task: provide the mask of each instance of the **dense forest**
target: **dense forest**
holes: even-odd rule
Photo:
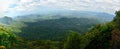
[[[22,27],[21,30],[21,32],[16,35],[20,35],[18,36],[22,37],[26,39],[33,40],[39,39],[44,40],[49,40],[47,39],[52,40],[63,40],[67,35],[68,34],[70,33],[68,32],[72,30],[73,31],[81,32],[79,33],[83,34],[89,30],[89,29],[97,24],[101,24],[101,22],[97,20],[93,19],[83,18],[61,18],[59,19],[52,19],[40,21],[34,22],[26,22],[24,23],[28,26],[24,27]],[[37,39],[35,35],[38,35],[40,36],[37,36]]]
[[[92,22],[88,19],[82,18],[83,19],[73,18],[69,18],[71,19],[65,18],[57,19],[41,21],[29,23],[30,22],[23,22],[28,25],[28,26],[20,28],[23,32],[24,30],[23,34],[21,31],[21,33],[16,33],[11,30],[9,26],[8,27],[3,25],[0,25],[0,49],[120,49],[120,11],[116,11],[116,16],[114,18],[111,22],[99,24],[99,22],[97,21],[98,23],[93,22],[97,20],[94,20]],[[62,38],[64,40],[55,40],[55,39],[60,38],[61,38],[60,36],[62,36]],[[51,38],[54,37],[54,40],[52,39],[44,40],[44,38]],[[42,34],[43,36],[39,36],[38,34]],[[49,33],[50,31],[52,35],[46,33]],[[55,23],[54,21],[58,22],[60,23]],[[40,25],[36,25],[37,22]],[[33,31],[36,30],[37,27],[38,31]],[[30,32],[34,32],[36,34],[34,34]],[[42,32],[44,33],[39,33],[39,31]],[[72,23],[73,25],[68,25]],[[54,24],[57,26],[52,26]],[[35,25],[33,28],[32,25]],[[86,29],[84,29],[84,28],[85,25],[85,28],[88,28]],[[53,36],[53,35],[54,32],[54,35],[57,35],[55,36]],[[44,36],[47,36],[43,38],[42,37]],[[36,40],[31,40],[31,39],[35,39]],[[61,24],[65,24],[64,26]],[[67,36],[64,37],[64,35],[65,35]],[[85,21],[86,23],[86,24],[84,23]],[[68,33],[68,34],[65,33],[69,32]],[[77,26],[74,25],[76,25],[77,23]],[[94,26],[92,27],[89,26]],[[21,34],[20,35],[19,35],[17,34]],[[62,21],[63,20],[65,21]],[[45,26],[47,27],[44,27]],[[49,30],[50,29],[52,30]],[[86,31],[83,31],[84,30]],[[56,33],[57,32],[59,33]],[[87,33],[84,33],[85,32]],[[27,34],[28,33],[30,34]]]

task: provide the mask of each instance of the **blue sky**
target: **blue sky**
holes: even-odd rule
[[[114,14],[115,11],[120,9],[120,0],[0,0],[0,17],[6,16],[10,16],[10,17],[19,15],[24,14],[22,15],[30,13],[42,12],[39,10],[45,9],[43,10],[47,9],[45,10],[61,9],[72,10],[89,11],[102,12],[111,13],[109,14]]]

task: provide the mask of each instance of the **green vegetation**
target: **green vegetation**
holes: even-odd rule
[[[100,25],[96,25],[95,27],[90,30],[85,34],[82,36],[81,43],[78,44],[81,44],[81,48],[78,49],[120,49],[119,45],[120,43],[119,44],[120,40],[119,37],[120,39],[120,27],[119,29],[120,23],[119,24],[120,20],[119,22],[120,18],[119,20],[120,16],[120,11],[117,11],[116,14],[116,16],[113,21],[109,22],[110,23]]]
[[[6,28],[3,27],[5,26],[0,25],[0,46],[3,46],[7,48],[5,49],[9,49],[13,47],[15,42],[16,42],[16,38],[14,34],[10,32],[11,31],[6,29]]]
[[[111,48],[114,49],[120,49],[120,45],[119,47],[120,43],[120,20],[119,22],[120,18],[120,11],[117,11],[116,13],[116,17],[114,19],[111,23],[111,24],[113,27],[113,29],[111,33],[112,33],[111,37],[112,36],[111,40],[112,38],[111,44]]]
[[[64,47],[63,49],[78,49],[82,46],[80,46],[81,38],[80,34],[77,32],[73,32],[73,30],[67,38],[67,41],[65,42]],[[79,44],[78,45],[78,43],[79,43]]]
[[[83,22],[81,22],[81,20],[74,18],[74,21],[73,19],[69,19],[65,18],[59,19],[49,20],[36,22],[30,23],[27,22],[25,23],[29,25],[27,26],[26,27],[21,29],[22,31],[22,35],[18,37],[19,36],[17,36],[9,30],[10,29],[5,27],[1,25],[0,26],[0,48],[9,49],[120,49],[120,11],[117,11],[116,13],[116,17],[114,17],[113,21],[110,22],[105,24],[99,24],[95,26],[94,25],[95,24],[93,20],[92,22],[88,20],[88,19]],[[87,29],[89,30],[88,32],[83,34],[84,33],[80,33],[82,32],[81,29],[85,30],[83,32],[87,31]],[[60,38],[62,37],[63,39],[61,40],[56,39],[58,38],[58,37]],[[90,26],[94,26],[90,30],[87,28],[90,28]],[[53,35],[55,35],[54,38],[55,40],[51,39],[51,36],[53,39]],[[26,37],[28,38],[32,38],[30,39],[26,39]],[[37,38],[33,40],[30,40],[34,38]],[[89,22],[85,24],[84,22],[85,22]],[[77,25],[77,26],[73,26],[75,25],[77,24]],[[81,24],[79,25],[78,25],[79,23]],[[55,24],[54,25],[54,26],[51,25]],[[46,40],[43,39],[46,38]],[[37,23],[38,25],[35,24]],[[65,24],[64,26],[62,25]],[[35,25],[37,26],[32,26]],[[77,30],[78,29],[79,29],[81,30]],[[27,35],[25,34],[28,33]],[[41,36],[39,35],[42,34]],[[42,37],[45,36],[47,37]],[[62,20],[64,21],[61,21]],[[58,23],[55,23],[56,22]],[[73,22],[75,23],[72,23]],[[49,30],[50,29],[52,30]],[[73,31],[70,31],[71,30]],[[79,32],[76,32],[77,31]],[[70,35],[67,35],[68,34]],[[23,36],[24,35],[26,36]]]
[[[36,39],[40,40],[38,39],[45,40],[49,40],[47,39],[52,40],[65,40],[63,39],[67,37],[66,36],[70,33],[68,33],[70,30],[80,32],[82,34],[83,34],[89,30],[89,28],[92,28],[90,27],[97,25],[95,24],[99,24],[102,22],[97,21],[99,20],[84,18],[62,18],[58,19],[53,19],[40,21],[34,22],[26,22],[24,23],[28,26],[21,28],[21,32],[16,35],[18,35],[23,38],[31,40],[36,40]]]

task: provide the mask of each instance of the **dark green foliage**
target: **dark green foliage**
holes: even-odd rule
[[[67,35],[69,33],[65,33],[68,32],[70,30],[77,31],[83,34],[89,30],[89,28],[90,28],[96,24],[99,24],[100,22],[96,20],[92,19],[82,18],[63,18],[59,19],[54,19],[41,21],[35,22],[30,23],[32,22],[26,23],[27,25],[27,27],[25,27],[21,28],[22,32],[18,34],[20,36],[26,39],[33,40],[39,39],[44,40],[50,39],[51,40],[60,40],[64,39]]]
[[[80,49],[80,41],[81,43],[80,34],[77,32],[71,32],[69,36],[68,35],[67,40],[64,45],[64,49]]]
[[[81,37],[82,41],[81,39],[81,49],[83,49],[87,47],[88,45],[89,47],[89,44],[96,35],[98,35],[99,30],[98,30],[100,27],[100,25],[98,25],[93,28],[91,30]]]
[[[10,48],[14,46],[11,44],[15,43],[16,39],[14,34],[9,31],[11,30],[9,30],[3,26],[0,26],[0,46],[4,46],[8,49],[12,49]]]
[[[115,16],[114,21],[110,22],[114,24],[111,25],[115,25],[113,27],[112,33],[111,31],[112,35],[111,48],[112,49],[120,49],[120,11],[117,11],[116,14],[116,18]]]
[[[114,29],[112,32],[112,38],[111,45],[111,49],[120,49],[120,29]]]
[[[63,49],[63,42],[62,41],[58,41],[44,40],[40,40],[30,41],[21,39],[21,41],[19,38],[18,42],[19,41],[13,49]]]
[[[116,24],[116,28],[120,28],[120,11],[116,11],[115,15],[116,14],[116,16],[115,16],[113,22],[115,26]]]
[[[88,44],[85,44],[85,48],[84,49],[120,49],[120,11],[118,11],[116,12],[116,16],[112,22],[108,23],[109,24],[101,25],[99,27],[96,27],[94,29],[92,29],[93,31],[88,32],[87,34],[92,34],[88,36],[89,37],[87,40],[89,39],[89,41],[86,42],[84,42]],[[87,36],[85,35],[86,38]],[[94,36],[93,35],[94,35]],[[93,37],[92,37],[93,36]]]
[[[99,26],[101,27],[97,29],[99,31],[95,34],[92,34],[95,36],[90,39],[92,40],[88,42],[90,43],[84,48],[87,49],[109,49],[110,45],[111,35],[111,27],[110,29],[109,25],[101,25],[103,26]],[[94,31],[93,30],[93,32],[94,32]],[[90,32],[89,31],[89,33],[90,33]]]

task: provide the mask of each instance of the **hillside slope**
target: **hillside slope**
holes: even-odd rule
[[[40,39],[45,40],[49,39],[52,40],[56,40],[63,39],[65,36],[66,38],[66,36],[70,30],[79,32],[83,34],[87,31],[90,30],[88,29],[97,24],[98,24],[102,23],[97,20],[84,18],[62,18],[60,19],[53,19],[40,21],[34,22],[28,22],[24,23],[28,26],[21,28],[21,30],[22,32],[18,34],[20,36],[24,38],[34,40],[35,39]],[[36,37],[37,35],[37,38]]]
[[[114,20],[109,23],[102,25],[98,25],[92,29],[87,33],[84,35],[84,38],[88,40],[84,40],[83,38],[83,43],[81,43],[85,45],[83,46],[82,44],[83,48],[84,49],[120,49],[120,11],[117,11],[116,13],[116,17],[114,17]]]

